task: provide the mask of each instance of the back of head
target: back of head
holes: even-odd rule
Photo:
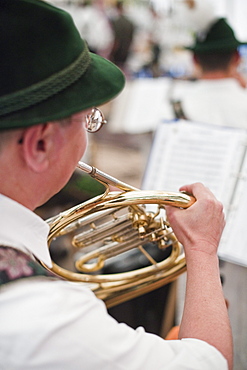
[[[41,0],[0,0],[0,7],[0,112],[0,130],[24,127],[49,121],[61,119],[79,111],[107,102],[119,93],[124,85],[124,77],[121,71],[113,64],[103,58],[88,51],[86,42],[82,40],[70,15],[66,12]]]
[[[124,2],[122,0],[118,0],[116,3],[116,8],[119,12],[123,13],[121,12],[124,12]]]
[[[231,67],[232,66],[236,67],[237,69],[239,59],[237,50],[233,50],[231,51],[217,51],[209,53],[195,53],[194,57],[196,62],[200,67],[203,72],[210,72],[221,71],[227,73]],[[236,53],[237,57],[235,59],[234,56]]]

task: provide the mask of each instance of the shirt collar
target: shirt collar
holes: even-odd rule
[[[15,201],[1,194],[0,195],[0,244],[11,246],[24,251],[27,251],[43,262],[49,267],[52,267],[51,259],[47,243],[47,239],[49,231],[49,227],[46,222],[33,212]]]

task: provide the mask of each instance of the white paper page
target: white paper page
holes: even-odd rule
[[[133,82],[127,80],[125,84],[125,86],[122,92],[115,98],[111,101],[110,117],[109,115],[108,120],[107,126],[110,132],[115,133],[123,133],[124,131],[123,122],[125,115],[126,110],[131,96],[132,86]]]
[[[178,121],[171,123],[163,123],[158,126],[146,170],[142,188],[147,189],[171,191],[177,191],[181,185],[200,181],[208,186],[218,199],[223,203],[227,217],[226,226],[219,249],[219,256],[223,259],[247,266],[247,236],[245,232],[247,221],[247,183],[246,130],[232,129],[219,127],[186,121]]]
[[[148,78],[138,79],[128,82],[127,93],[125,90],[115,100],[112,105],[112,111],[109,123],[110,129],[115,130],[117,126],[122,132],[134,134],[138,134],[153,131],[155,130],[159,122],[164,119],[172,119],[174,115],[170,103],[170,91],[172,84],[171,78],[161,77],[154,79]]]

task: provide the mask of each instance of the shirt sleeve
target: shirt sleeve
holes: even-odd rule
[[[32,281],[14,283],[12,289],[8,288],[1,294],[0,303],[0,323],[1,327],[0,342],[0,358],[4,359],[6,368],[25,369],[77,370],[81,369],[94,370],[152,370],[156,369],[177,370],[199,370],[228,370],[227,362],[218,350],[203,341],[192,339],[166,341],[156,335],[147,333],[141,327],[135,330],[123,323],[119,323],[109,315],[103,302],[97,299],[91,291],[77,283],[71,283],[60,281],[49,281],[39,278]],[[18,298],[18,310],[16,304]]]

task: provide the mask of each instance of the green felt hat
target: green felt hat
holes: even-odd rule
[[[105,103],[114,97],[123,89],[125,81],[123,73],[113,64],[107,60],[95,54],[89,52],[85,41],[80,36],[70,15],[66,12],[41,0],[0,0],[0,129],[25,127],[40,123],[60,119],[85,109]]]
[[[218,52],[229,51],[237,49],[241,45],[246,44],[247,42],[241,42],[236,39],[233,29],[229,25],[224,18],[219,18],[221,19],[216,20],[206,32],[198,33],[196,39],[195,44],[191,47],[186,48],[196,53],[213,52],[217,51]]]

